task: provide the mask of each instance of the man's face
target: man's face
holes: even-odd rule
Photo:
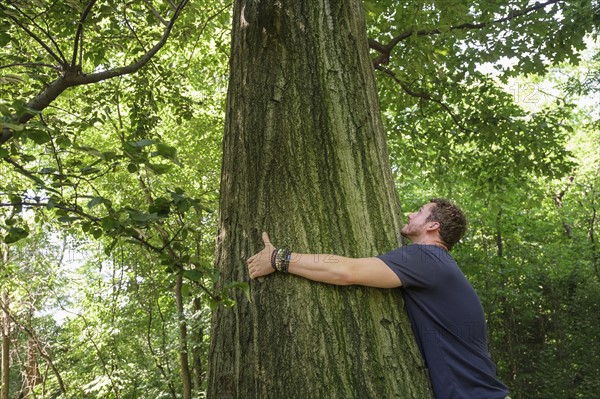
[[[420,209],[408,215],[408,222],[402,227],[401,234],[405,237],[411,239],[418,236],[422,234],[426,231],[426,227],[430,222],[426,222],[427,218],[430,216],[432,207],[436,205],[433,203],[428,203],[418,208]]]

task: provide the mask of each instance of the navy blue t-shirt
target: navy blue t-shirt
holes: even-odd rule
[[[507,387],[496,378],[496,368],[490,357],[488,350],[484,312],[478,296],[450,254],[439,246],[414,244],[399,248],[386,254],[379,256],[398,276],[402,282],[406,309],[419,347],[429,370],[431,382],[436,399],[503,399],[508,393]]]

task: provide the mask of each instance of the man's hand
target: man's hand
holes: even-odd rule
[[[271,264],[271,256],[275,248],[271,243],[267,233],[263,231],[262,238],[265,246],[264,249],[254,255],[247,260],[248,267],[250,276],[253,279],[271,274],[275,271]]]

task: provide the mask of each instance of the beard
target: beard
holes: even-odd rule
[[[400,232],[403,237],[408,238],[407,234],[407,230],[408,224],[405,224],[402,228]]]
[[[406,238],[410,239],[416,235],[418,235],[424,227],[425,223],[420,224],[420,225],[413,223],[412,224],[409,222],[404,225],[401,230],[401,235]]]

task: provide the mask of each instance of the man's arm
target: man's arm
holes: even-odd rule
[[[290,260],[288,272],[311,280],[338,285],[360,285],[381,288],[396,288],[402,285],[400,278],[380,259],[375,257],[363,258],[350,258],[336,255],[316,254],[306,254],[292,253]],[[271,264],[271,256],[274,248],[269,239],[267,233],[263,233],[264,249],[247,260],[250,275],[252,279],[265,276],[275,271]]]

